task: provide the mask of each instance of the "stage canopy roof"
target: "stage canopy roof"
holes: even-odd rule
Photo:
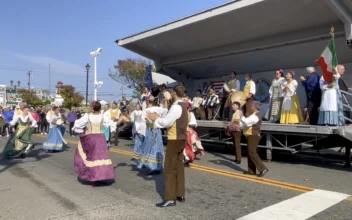
[[[352,39],[352,0],[242,0],[240,1],[233,1],[205,11],[116,41],[118,45],[154,61],[158,71],[179,80],[181,75],[189,78],[200,79],[228,74],[232,70],[241,73],[252,73],[282,68],[283,69],[295,68],[315,65],[315,61],[320,55],[331,37],[329,33],[332,25],[334,26],[338,57],[340,63],[352,62],[352,51],[346,44],[346,39]]]

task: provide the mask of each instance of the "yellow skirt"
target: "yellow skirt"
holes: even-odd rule
[[[280,123],[283,124],[297,124],[303,122],[303,118],[300,106],[299,100],[297,94],[295,94],[292,98],[291,109],[285,111],[282,107],[282,110],[280,119]]]

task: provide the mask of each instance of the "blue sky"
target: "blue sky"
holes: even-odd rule
[[[79,91],[85,92],[85,64],[89,62],[91,66],[89,87],[92,92],[93,66],[94,62],[89,53],[94,51],[99,47],[103,48],[103,52],[98,56],[98,80],[104,82],[103,87],[99,90],[101,95],[99,98],[107,100],[119,99],[121,92],[120,85],[109,78],[108,69],[112,69],[117,60],[129,57],[138,57],[138,55],[117,46],[114,41],[118,39],[198,12],[227,2],[226,0],[132,0],[104,0],[100,1],[92,0],[63,0],[59,1],[37,0],[2,0],[0,10],[0,25],[1,29],[0,40],[0,84],[9,86],[10,80],[21,81],[23,86],[28,83],[27,71],[33,68],[33,86],[47,89],[49,85],[48,67],[50,62],[52,73],[51,78],[52,92],[57,81],[61,80],[65,84],[72,84]],[[108,94],[114,94],[115,98]]]

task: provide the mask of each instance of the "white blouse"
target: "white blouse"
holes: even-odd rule
[[[60,112],[57,116],[54,112],[54,114],[49,114],[49,112],[46,116],[46,118],[49,124],[50,124],[50,128],[52,128],[56,126],[56,124],[53,124],[53,121],[58,119],[61,118],[62,118]]]
[[[29,113],[27,116],[23,116],[23,114],[19,115],[16,116],[12,118],[14,119],[10,122],[11,127],[12,126],[16,125],[16,123],[17,123],[20,118],[22,122],[26,122],[28,119],[29,118],[32,127],[36,127],[37,123]]]
[[[198,127],[197,126],[197,122],[195,116],[193,112],[190,112],[190,120],[188,124],[192,126]]]
[[[79,119],[75,121],[74,128],[73,126],[72,130],[78,133],[83,133],[84,129],[87,125],[90,118],[90,122],[94,124],[100,124],[103,120],[103,125],[107,127],[110,127],[111,132],[114,132],[116,129],[116,123],[111,120],[110,118],[106,117],[105,118],[103,114],[94,115],[96,114],[90,113],[86,113],[84,116]]]
[[[145,122],[142,117],[143,113],[143,111],[141,110],[134,110],[130,115],[130,117],[131,121],[135,124],[135,128],[137,132],[138,133],[144,135],[145,135],[146,126]]]
[[[283,106],[283,110],[289,110],[291,109],[292,101],[292,95],[293,97],[296,93],[296,89],[297,91],[298,84],[296,80],[292,80],[289,84],[286,80],[282,85],[282,90],[287,84],[288,90],[285,92],[284,90],[283,97],[284,95]]]

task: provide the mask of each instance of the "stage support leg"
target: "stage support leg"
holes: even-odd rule
[[[350,146],[346,146],[345,149],[346,153],[345,151],[345,167],[350,168],[351,166],[351,148]]]
[[[272,158],[272,139],[270,134],[266,134],[266,145],[268,148],[266,150],[266,159],[269,161],[267,162],[271,162]]]

